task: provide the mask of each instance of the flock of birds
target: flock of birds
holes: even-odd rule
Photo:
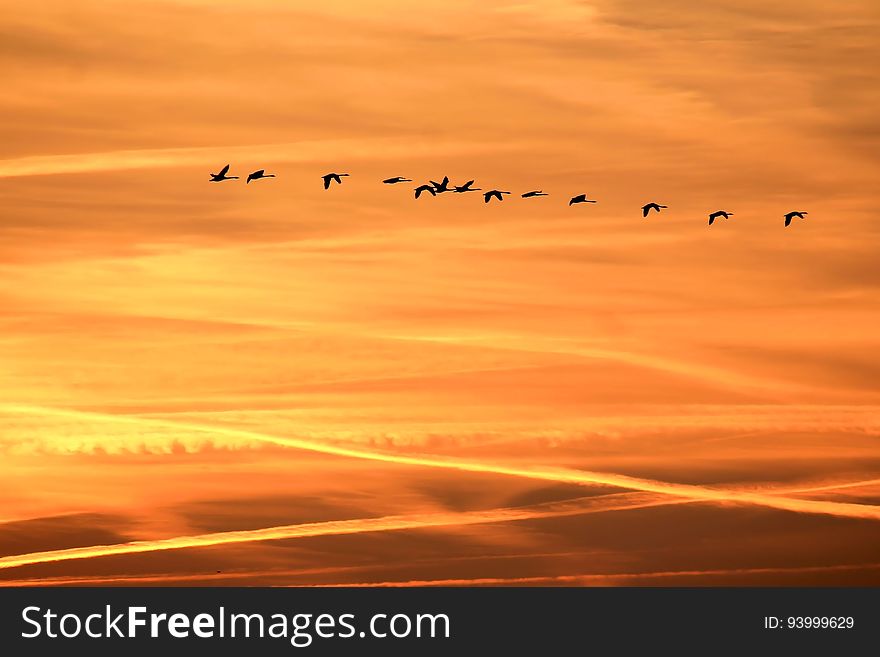
[[[431,180],[414,188],[414,196],[417,200],[422,194],[429,194],[433,197],[446,192],[457,193],[483,192],[484,203],[489,203],[493,198],[503,202],[503,196],[512,192],[495,189],[486,191],[473,187],[475,180],[468,181],[462,185],[451,185],[447,175],[441,182]],[[322,176],[324,190],[328,190],[333,183],[342,184],[342,178],[351,174],[331,172]],[[210,173],[210,182],[221,182],[238,179],[240,177],[227,175],[231,166],[228,164],[217,173]],[[669,206],[651,202],[641,207],[643,217],[648,217],[651,211],[659,212]],[[274,178],[276,174],[267,174],[263,168],[247,175],[246,183],[267,178]],[[787,228],[795,218],[804,219],[808,212],[804,211],[790,211],[784,215],[784,224]],[[708,214],[708,222],[710,226],[719,218],[727,219],[735,213],[719,210]],[[587,198],[587,194],[579,194],[569,200],[568,206],[583,203],[597,203],[597,201]],[[400,175],[382,180],[382,184],[393,185],[414,182]],[[524,199],[549,196],[541,190],[531,190],[520,195]]]

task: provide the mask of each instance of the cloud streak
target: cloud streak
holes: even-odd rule
[[[472,154],[489,150],[507,151],[519,148],[528,148],[527,144],[512,145],[501,143],[487,143],[456,141],[429,142],[410,139],[403,140],[390,137],[308,141],[274,144],[260,144],[240,146],[124,150],[86,153],[31,156],[0,160],[0,178],[47,175],[92,173],[128,170],[221,165],[229,159],[253,157],[275,162],[301,163],[325,160],[342,152],[348,160],[375,159],[377,151],[389,158],[395,157],[404,158],[427,155],[439,156]]]
[[[264,541],[388,531],[410,530],[519,521],[639,508],[668,504],[662,497],[643,494],[614,494],[605,496],[581,498],[571,501],[534,505],[530,507],[506,508],[472,512],[390,516],[374,518],[319,522],[272,527],[264,529],[213,533],[156,540],[84,547],[9,556],[0,558],[0,570],[42,563],[178,549],[206,547]]]
[[[440,586],[489,586],[556,585],[562,584],[575,585],[613,585],[630,583],[634,580],[665,580],[677,578],[696,578],[734,576],[796,574],[815,574],[849,572],[880,569],[880,563],[820,566],[693,570],[596,574],[582,574],[509,578],[464,578],[460,579],[393,581],[319,585],[323,587],[417,587]]]
[[[206,432],[335,456],[403,465],[475,473],[499,475],[585,486],[607,486],[719,504],[747,504],[800,513],[832,515],[839,517],[880,520],[880,506],[816,500],[806,500],[775,496],[756,492],[730,490],[632,477],[620,474],[547,467],[532,467],[483,462],[432,456],[399,454],[355,448],[301,439],[283,437],[252,431],[201,424],[142,418],[124,417],[84,412],[15,405],[3,405],[2,410],[27,413],[52,414],[73,417],[112,420],[143,426],[156,426]]]
[[[527,506],[474,511],[403,515],[286,525],[253,530],[219,532],[147,541],[138,541],[109,545],[99,545],[14,555],[0,558],[0,570],[44,563],[161,551],[218,546],[244,543],[378,532],[425,529],[511,522],[639,509],[652,507],[695,503],[703,500],[669,497],[658,493],[635,492],[593,496]],[[873,485],[878,484],[880,480],[834,483],[776,491],[776,494],[808,493]],[[670,574],[681,575],[686,573],[677,572]]]

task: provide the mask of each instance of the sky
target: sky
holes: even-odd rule
[[[880,585],[880,272],[875,197],[880,165],[880,9],[874,1],[635,0],[293,2],[160,0],[17,3],[0,2],[0,583],[19,585]],[[487,205],[478,194],[412,198],[413,185],[444,176],[514,193]],[[275,179],[209,184],[208,175],[229,163],[234,176],[265,168]],[[320,177],[331,170],[352,174],[325,192]],[[670,207],[643,219],[639,207],[653,201]],[[782,215],[794,209],[810,213],[784,228]],[[708,227],[706,216],[717,209],[734,213]],[[412,178],[413,184],[382,185],[392,175]],[[599,203],[567,206],[581,192]],[[525,200],[518,195],[534,188],[550,196]]]

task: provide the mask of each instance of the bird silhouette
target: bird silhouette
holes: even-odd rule
[[[482,191],[481,188],[473,188],[472,186],[476,180],[471,180],[462,185],[458,186],[454,186],[454,192],[459,193],[471,192],[476,191]]]
[[[535,191],[530,191],[521,195],[522,198],[530,198],[542,196],[547,196],[549,195],[540,190],[533,190]]]
[[[228,176],[226,175],[230,168],[228,163],[226,166],[222,168],[220,172],[216,174],[212,173],[210,175],[211,177],[210,182],[221,182],[227,180],[238,179],[238,176]]]
[[[432,196],[436,196],[436,192],[434,186],[429,184],[425,184],[420,186],[415,189],[415,198],[418,199],[420,195],[424,192],[430,193]]]
[[[785,221],[784,225],[787,227],[791,224],[792,220],[797,217],[798,218],[804,219],[808,212],[804,211],[793,211],[784,215]]]
[[[253,180],[258,180],[262,178],[274,178],[276,174],[266,174],[264,170],[260,169],[249,174],[246,180],[246,185]]]
[[[722,217],[726,219],[733,215],[733,212],[721,211],[717,211],[710,214],[708,224],[712,225],[717,218]]]
[[[351,175],[346,173],[338,174],[340,173],[329,173],[321,177],[323,180],[323,185],[325,190],[329,189],[331,182],[335,182],[338,184],[342,183],[341,177],[345,177]]]
[[[437,193],[442,193],[446,192],[451,191],[448,186],[450,182],[448,176],[445,176],[442,182],[437,182],[432,180],[428,181],[434,186],[434,191]]]
[[[590,200],[586,198],[587,194],[581,194],[571,198],[569,202],[569,206],[580,203],[597,203],[597,200]]]
[[[412,182],[412,180],[399,176],[390,178],[381,181],[385,184],[389,184],[389,185],[401,183],[406,182]]]
[[[659,204],[652,202],[641,207],[642,211],[643,217],[647,217],[652,209],[659,213],[663,209],[669,206]]]
[[[506,191],[495,190],[491,190],[484,193],[484,202],[489,203],[492,198],[496,198],[499,201],[503,201],[503,194],[509,194],[512,192]]]

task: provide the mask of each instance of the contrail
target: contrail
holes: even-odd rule
[[[829,573],[880,570],[880,563],[842,564],[823,566],[769,567],[675,571],[556,575],[509,578],[464,578],[433,580],[416,580],[319,584],[293,584],[288,586],[324,588],[458,586],[491,585],[527,585],[560,583],[609,584],[627,580],[740,575]],[[238,571],[227,573],[210,573],[102,576],[88,577],[51,577],[1,581],[3,587],[36,587],[74,585],[141,584],[246,579],[269,577],[286,577],[370,570],[368,566],[319,568],[294,570]]]
[[[746,568],[648,572],[640,573],[583,574],[510,578],[486,578],[396,581],[328,584],[310,585],[314,587],[331,588],[374,587],[416,587],[437,586],[441,587],[458,586],[490,586],[507,585],[512,586],[568,583],[577,585],[592,584],[604,585],[624,581],[647,579],[666,579],[678,577],[736,576],[770,574],[804,574],[830,572],[845,572],[880,569],[880,563],[822,566]]]
[[[224,532],[116,544],[81,547],[0,557],[0,570],[35,564],[108,556],[263,541],[400,530],[496,523],[575,515],[587,513],[640,508],[670,503],[661,496],[641,493],[622,493],[521,507],[457,513],[443,513],[389,516],[374,518],[329,521],[279,526],[261,529]]]
[[[363,159],[375,159],[377,151],[384,157],[413,157],[426,154],[437,155],[465,154],[490,150],[512,150],[528,148],[527,144],[514,145],[502,143],[442,142],[412,140],[390,137],[386,138],[361,138],[330,140],[315,140],[289,143],[261,144],[242,146],[127,150],[24,157],[0,160],[0,178],[58,174],[69,174],[192,166],[206,166],[237,158],[252,158],[258,153],[261,159],[277,162],[310,162],[326,158],[329,153],[344,152],[348,158]]]
[[[35,577],[9,580],[0,580],[0,586],[7,587],[81,586],[87,585],[94,586],[121,584],[137,585],[144,584],[219,581],[304,576],[335,574],[371,570],[372,566],[337,566],[339,567],[263,570],[191,573],[124,574],[116,575]]]
[[[335,445],[308,440],[276,436],[247,430],[184,422],[138,417],[131,417],[20,405],[3,405],[1,410],[33,414],[44,414],[100,420],[205,432],[336,456],[404,465],[508,476],[576,485],[614,487],[643,492],[655,493],[704,502],[747,504],[794,512],[830,515],[840,517],[880,520],[880,506],[818,500],[805,500],[750,491],[723,489],[638,478],[619,474],[577,470],[568,468],[534,467],[487,463],[432,456],[396,454]]]
[[[376,518],[343,520],[279,526],[255,530],[232,531],[145,541],[83,547],[0,557],[0,569],[10,568],[43,563],[117,555],[251,542],[386,531],[497,523],[626,510],[701,502],[695,499],[673,498],[658,493],[632,492],[577,498],[570,500],[519,507],[470,512],[388,516]],[[878,479],[836,484],[828,484],[778,491],[787,494],[805,493],[876,484]]]

